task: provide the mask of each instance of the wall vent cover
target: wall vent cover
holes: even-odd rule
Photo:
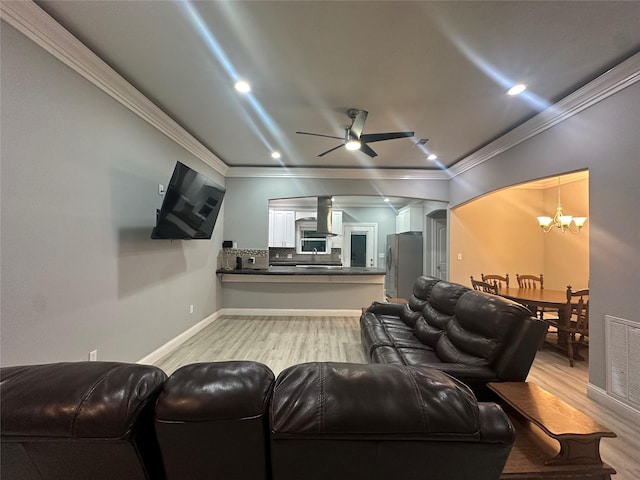
[[[640,363],[640,329],[636,322],[605,315],[605,338],[607,365],[607,393],[613,396],[624,403],[634,408],[640,407],[640,371],[637,367]]]

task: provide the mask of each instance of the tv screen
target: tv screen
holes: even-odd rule
[[[225,192],[224,188],[216,184],[212,180],[181,163],[177,162],[165,194],[161,209],[157,213],[156,225],[151,234],[151,239],[210,239],[219,213]]]

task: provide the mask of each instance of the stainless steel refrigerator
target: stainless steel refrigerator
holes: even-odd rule
[[[387,235],[386,258],[385,295],[388,298],[402,298],[409,299],[412,292],[413,284],[417,277],[421,276],[423,271],[423,238],[421,232],[408,232],[404,233]]]

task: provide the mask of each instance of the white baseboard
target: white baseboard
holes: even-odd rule
[[[605,390],[590,383],[587,383],[587,397],[593,400],[600,405],[614,412],[615,414],[624,419],[634,423],[636,425],[640,426],[640,411],[609,395]]]
[[[333,310],[311,309],[259,309],[237,308],[225,308],[219,311],[224,315],[249,316],[305,316],[309,317],[324,316],[332,317],[345,316],[360,317],[361,313],[361,310]]]
[[[173,338],[157,349],[136,362],[140,364],[153,364],[163,357],[168,354],[187,340],[212,323],[222,315],[221,310],[218,311],[202,320],[182,333]]]

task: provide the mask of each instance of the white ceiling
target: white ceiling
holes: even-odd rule
[[[640,1],[500,1],[496,2],[360,1],[80,1],[39,1],[35,2],[231,167],[256,166],[437,169],[449,167],[640,50]],[[364,133],[414,130],[415,137],[370,144],[379,155],[373,159],[361,152],[349,152],[342,148],[319,159],[318,154],[341,143],[337,140],[294,134],[298,130],[342,137],[349,122],[345,111],[352,107],[369,110]],[[514,82],[528,83],[529,92],[517,98],[504,95],[505,90]],[[252,93],[244,96],[233,89],[233,81],[240,76],[252,83]],[[270,158],[272,148],[283,152],[280,161]],[[428,151],[438,154],[438,161],[426,161]],[[414,145],[420,138],[429,138],[424,148]]]

